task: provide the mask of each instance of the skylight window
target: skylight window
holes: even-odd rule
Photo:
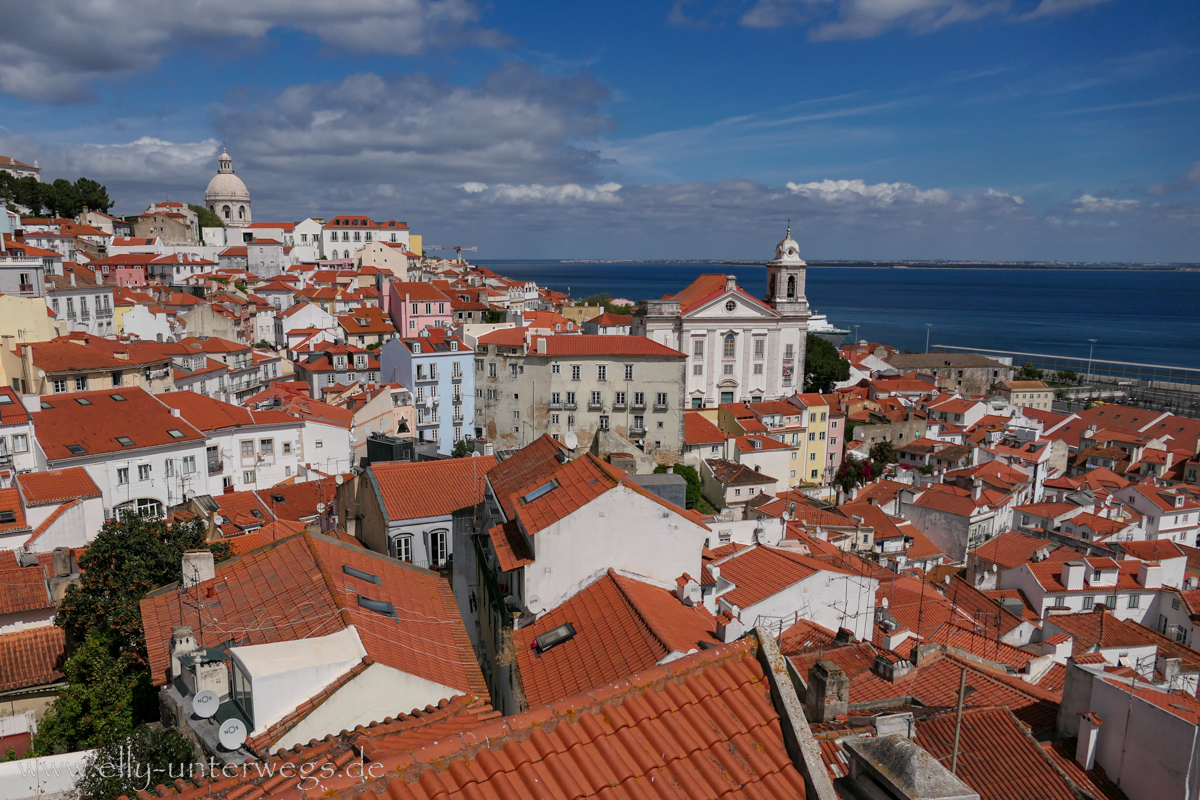
[[[532,502],[545,495],[560,485],[555,478],[541,485],[521,497],[522,504],[527,504]]]
[[[135,445],[134,441],[128,437],[124,436],[118,436],[116,441],[124,447],[130,447]]]
[[[53,409],[54,407],[49,402],[42,400],[39,406],[43,409]]]
[[[375,600],[359,594],[358,599],[359,605],[380,614],[394,618],[397,617],[394,605],[387,601]]]
[[[259,509],[251,509],[250,514],[254,517],[260,519],[264,517],[262,513]]]
[[[360,570],[348,565],[342,565],[342,571],[346,574],[361,580],[376,584],[381,585],[380,576]]]
[[[10,395],[4,394],[0,394],[0,405],[4,405],[13,403],[13,399]]]
[[[126,398],[120,394],[113,394],[109,396],[115,401],[120,402],[125,402]]]
[[[184,438],[185,434],[181,431],[177,429],[170,429],[166,432],[173,438],[178,439]]]
[[[85,454],[86,450],[82,447],[78,445],[67,445],[66,447],[71,454],[78,455]]]
[[[535,642],[532,648],[539,655],[554,647],[564,643],[568,641],[576,635],[576,630],[571,623],[568,622],[536,637]]]
[[[92,405],[91,401],[86,398],[75,398],[75,400],[79,405],[83,406],[87,406]]]
[[[10,524],[16,521],[15,510],[0,510],[0,524]]]
[[[271,497],[272,501],[278,503],[285,502],[285,497],[281,494],[272,494]]]

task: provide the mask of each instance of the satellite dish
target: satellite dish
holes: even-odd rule
[[[951,575],[947,574],[944,578],[944,584],[949,585],[951,581]]]
[[[344,478],[341,474],[335,475],[335,484],[341,486],[344,482]]]
[[[574,450],[578,445],[578,438],[574,431],[568,431],[564,436],[564,443],[568,449]]]
[[[781,514],[781,518],[785,523],[790,520],[791,516],[790,515],[787,511],[785,511]]]
[[[44,378],[46,374],[44,370],[39,369],[37,374],[39,378]]]
[[[213,689],[204,689],[196,693],[192,700],[193,711],[196,716],[202,719],[207,719],[212,717],[216,712],[220,704],[219,696]]]
[[[235,717],[227,720],[221,724],[218,738],[222,747],[231,751],[236,750],[242,746],[247,738],[248,732],[245,723],[241,720]]]
[[[319,502],[316,507],[319,513],[323,513],[326,509],[326,504],[323,502]]]
[[[196,492],[190,489],[185,492],[185,498],[190,501],[196,497]]]
[[[479,457],[480,453],[477,451],[472,451],[471,453],[471,457]]]
[[[884,609],[888,608],[889,604],[889,601],[887,597],[883,597],[881,601],[881,604]]]

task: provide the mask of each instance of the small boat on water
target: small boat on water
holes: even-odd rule
[[[828,341],[837,347],[851,331],[839,328],[830,323],[826,315],[814,311],[809,317],[808,324],[808,332]]]

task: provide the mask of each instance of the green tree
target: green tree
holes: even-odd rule
[[[0,203],[18,205],[27,208],[32,216],[39,216],[45,211],[53,216],[76,217],[84,207],[105,211],[111,208],[113,203],[107,194],[106,187],[93,180],[82,177],[72,183],[65,179],[57,179],[50,184],[42,183],[32,176],[17,178],[7,173],[0,173]]]
[[[198,223],[200,228],[223,228],[224,224],[219,216],[204,206],[195,204],[188,204],[188,208],[197,214]]]
[[[153,713],[155,696],[148,669],[129,651],[118,653],[111,632],[99,628],[87,636],[63,666],[68,686],[53,702],[39,725],[33,744],[34,754],[41,755],[69,752],[101,746],[132,730],[137,723]]]
[[[75,182],[74,187],[80,206],[76,213],[82,210],[82,206],[92,210],[106,212],[115,204],[108,195],[105,185],[85,177],[80,177]]]
[[[75,186],[68,180],[60,178],[47,185],[44,191],[44,200],[51,217],[73,217],[79,213],[80,203]]]
[[[687,484],[686,491],[686,506],[704,514],[713,514],[717,511],[703,494],[703,488],[701,479],[696,469],[686,464],[678,463],[673,466],[673,472],[683,477]],[[654,471],[660,474],[667,472],[667,467],[659,464]]]
[[[88,763],[77,785],[79,800],[106,800],[121,796],[135,797],[139,790],[152,791],[157,784],[170,785],[175,778],[190,778],[192,765],[197,762],[193,745],[186,737],[175,731],[154,729],[141,725],[123,735],[113,738],[96,752]]]
[[[461,458],[470,456],[474,450],[473,443],[464,438],[455,443],[451,454],[453,458]]]
[[[1027,362],[1015,373],[1015,380],[1032,381],[1042,380],[1044,376],[1044,371],[1035,367],[1032,363]]]
[[[847,455],[832,483],[848,493],[857,486],[861,485],[871,480],[874,475],[872,462],[868,460],[861,460],[849,455]]]
[[[503,322],[505,315],[502,310],[494,309],[487,309],[482,312],[483,317],[482,322],[491,324]]]
[[[110,631],[115,656],[127,654],[138,663],[145,663],[145,642],[139,603],[149,591],[181,580],[182,558],[186,550],[211,549],[218,561],[230,556],[228,546],[224,542],[207,543],[204,524],[198,520],[173,523],[127,512],[118,518],[105,522],[96,538],[79,559],[81,579],[69,587],[58,609],[55,622],[66,630],[70,641],[82,642],[96,629]]]
[[[1080,381],[1080,376],[1078,372],[1072,369],[1064,369],[1057,372],[1057,377],[1058,381],[1066,383],[1078,384]]]
[[[881,466],[898,462],[895,448],[892,442],[885,440],[878,442],[871,446],[869,453],[869,460],[875,464]]]
[[[831,343],[813,334],[808,334],[806,342],[806,357],[804,365],[804,392],[832,393],[835,383],[847,380],[850,374],[850,365],[848,361],[841,358],[836,347]]]

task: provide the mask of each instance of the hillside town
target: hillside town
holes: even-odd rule
[[[1200,420],[1111,402],[1064,409],[1050,376],[977,353],[904,353],[884,342],[827,340],[811,328],[805,261],[791,231],[763,248],[767,293],[754,297],[729,273],[704,274],[664,298],[583,300],[467,262],[458,246],[435,249],[405,223],[342,210],[292,223],[254,219],[249,191],[224,151],[200,209],[169,200],[124,218],[86,207],[73,219],[0,212],[0,756],[0,798],[72,797],[80,776],[61,765],[85,762],[109,744],[103,732],[66,738],[65,721],[97,674],[90,648],[102,634],[152,702],[128,727],[182,735],[191,747],[188,770],[130,779],[113,795],[134,798],[633,798],[1195,798],[1200,769]],[[123,616],[96,612],[140,570],[161,578],[124,599]],[[36,178],[36,167],[4,156],[0,170]]]

